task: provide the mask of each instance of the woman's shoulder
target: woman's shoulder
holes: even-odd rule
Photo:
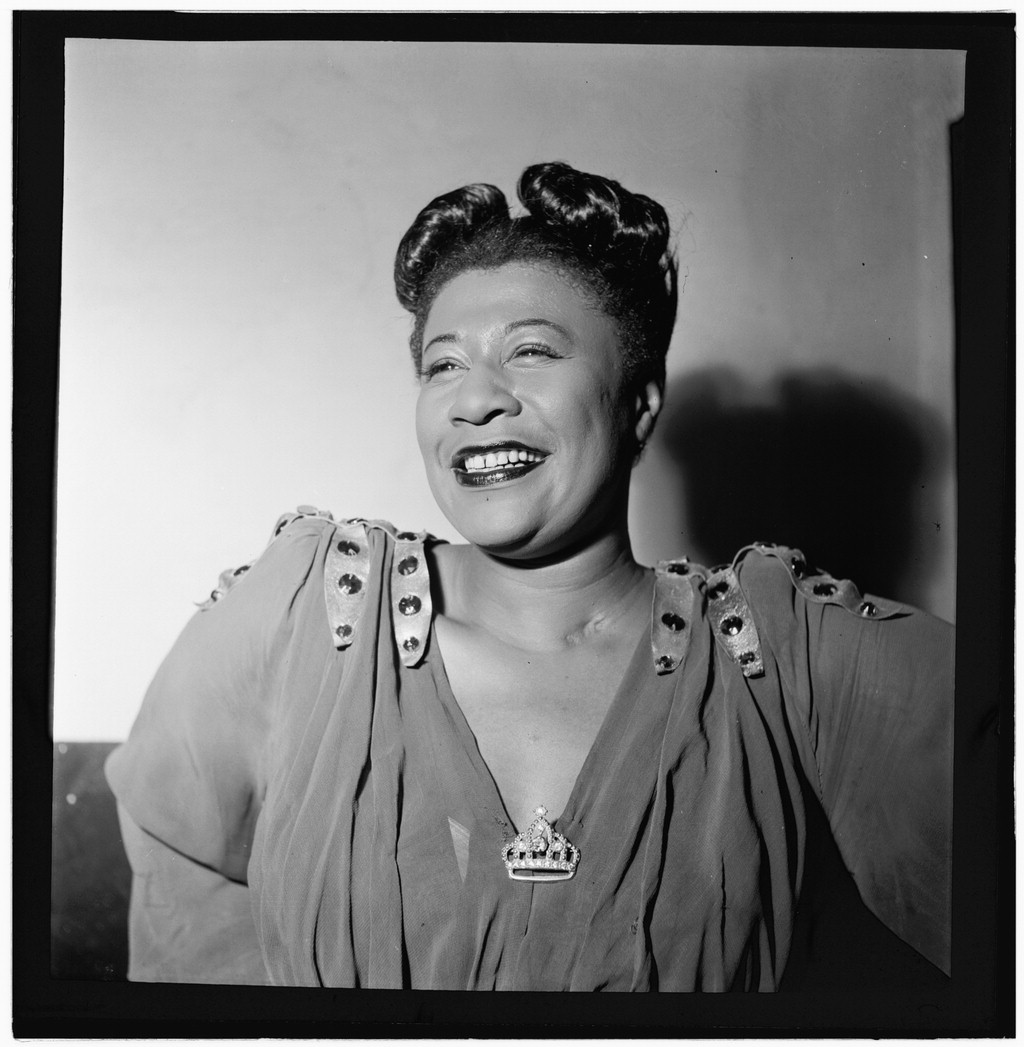
[[[362,591],[378,553],[389,547],[396,548],[410,544],[427,545],[438,541],[424,531],[411,531],[398,528],[389,521],[359,517],[335,518],[331,511],[310,505],[300,505],[296,510],[283,513],[276,520],[264,547],[255,557],[233,565],[222,571],[208,597],[197,606],[206,610],[224,598],[256,568],[259,575],[284,575],[298,571],[308,580],[312,560],[322,559],[325,565],[335,562],[360,583],[353,591]]]
[[[274,576],[282,580],[288,574],[308,568],[308,562],[317,547],[307,539],[316,538],[328,528],[333,528],[334,522],[331,512],[304,505],[295,511],[281,514],[277,519],[262,550],[251,558],[235,562],[220,573],[214,587],[206,598],[197,604],[201,611],[208,610],[221,601],[244,580],[247,594],[253,590],[250,573],[259,564],[258,576]]]
[[[655,647],[664,667],[673,667],[681,661],[679,648],[684,641],[685,624],[700,607],[718,644],[748,677],[764,673],[763,641],[778,649],[789,645],[793,634],[806,627],[807,616],[830,606],[862,621],[883,621],[907,616],[913,610],[902,603],[863,594],[854,582],[811,565],[800,549],[772,542],[757,541],[742,547],[729,562],[708,568],[685,557],[660,561],[656,569],[656,611],[652,625]]]
[[[232,617],[243,613],[262,622],[264,630],[274,630],[284,615],[315,602],[324,609],[306,620],[323,623],[324,634],[339,651],[351,647],[366,628],[375,627],[380,617],[375,611],[382,602],[391,602],[395,638],[402,661],[407,665],[418,664],[425,650],[432,610],[427,550],[439,543],[429,532],[401,529],[386,520],[352,517],[336,519],[329,510],[304,505],[277,518],[265,548],[256,558],[222,571],[211,594],[200,606],[201,610],[233,606]]]
[[[853,579],[838,577],[825,569],[812,565],[800,549],[771,542],[759,541],[740,548],[728,567],[716,568],[717,576],[738,583],[751,599],[770,602],[782,599],[790,603],[802,600],[814,605],[839,607],[859,618],[870,620],[884,620],[908,614],[910,610],[905,604],[886,598],[864,594]]]

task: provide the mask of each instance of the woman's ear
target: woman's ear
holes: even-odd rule
[[[650,437],[662,405],[662,392],[660,384],[652,379],[645,384],[637,393],[636,402],[636,416],[635,431],[638,447],[642,449]]]

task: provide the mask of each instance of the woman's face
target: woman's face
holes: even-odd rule
[[[638,431],[645,436],[653,407],[625,385],[617,326],[555,268],[515,263],[492,270],[465,272],[453,278],[437,295],[425,323],[416,430],[432,493],[449,521],[468,541],[498,555],[520,558],[553,555],[625,522],[625,508]]]

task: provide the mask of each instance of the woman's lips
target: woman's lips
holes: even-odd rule
[[[523,476],[542,465],[541,461],[512,464],[484,470],[472,471],[456,468],[454,472],[457,481],[460,485],[474,487],[483,487],[512,480]]]
[[[502,445],[489,448],[472,448],[457,454],[453,468],[457,482],[464,486],[481,487],[512,480],[525,475],[542,464],[547,456],[542,452],[516,445]]]

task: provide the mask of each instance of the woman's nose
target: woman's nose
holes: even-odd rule
[[[449,411],[450,421],[481,425],[502,414],[513,416],[519,414],[521,405],[509,386],[508,380],[499,367],[486,362],[477,362],[460,379],[455,397]]]

